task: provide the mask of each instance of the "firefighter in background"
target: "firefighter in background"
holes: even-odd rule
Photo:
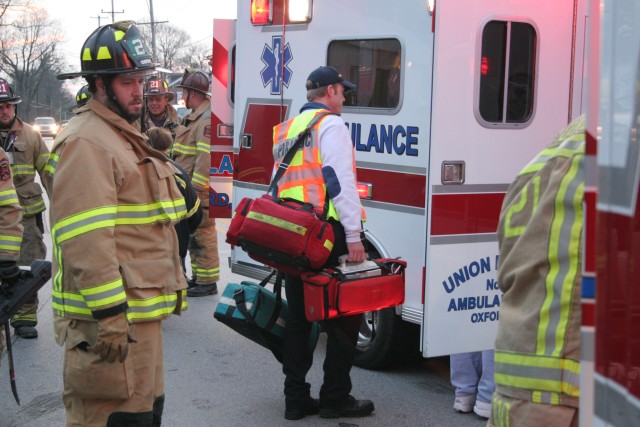
[[[188,250],[188,244],[190,239],[190,235],[194,233],[197,228],[202,221],[202,210],[200,200],[195,191],[186,172],[183,170],[174,161],[174,165],[179,169],[180,173],[176,175],[176,181],[185,201],[188,214],[186,218],[175,225],[177,235],[179,243],[179,253],[185,278],[187,273],[185,261]],[[173,138],[170,132],[166,129],[159,127],[154,127],[147,131],[151,147],[166,154],[167,155],[173,144]]]
[[[186,300],[181,297],[186,285],[177,250],[178,244],[174,224],[186,216],[185,202],[175,182],[177,170],[165,156],[149,146],[147,137],[139,131],[139,122],[143,108],[144,78],[154,70],[151,54],[133,21],[123,21],[99,27],[85,41],[81,51],[81,71],[58,75],[59,79],[85,77],[93,96],[57,137],[46,169],[45,182],[51,198],[51,218],[54,255],[52,301],[56,342],[65,346],[63,402],[66,410],[67,426],[160,426],[164,404],[164,359],[161,321],[173,314],[179,314]]]
[[[583,116],[574,121],[564,130],[534,159],[523,169],[508,190],[501,211],[498,233],[500,247],[498,277],[503,296],[495,348],[495,375],[496,391],[493,396],[489,426],[504,427],[509,426],[528,427],[548,426],[561,427],[578,426],[579,383],[580,370],[581,278],[584,176],[585,124]]]
[[[20,278],[20,271],[17,262],[20,256],[20,249],[23,235],[22,214],[22,210],[13,183],[9,159],[6,153],[0,147],[0,279],[3,285],[13,286]],[[4,349],[5,338],[4,335],[4,325],[0,325],[0,356]],[[0,115],[4,115],[5,104],[0,104]]]
[[[355,153],[350,135],[340,115],[345,100],[344,92],[355,89],[355,85],[345,80],[335,67],[320,67],[310,73],[306,83],[307,103],[302,106],[299,115],[273,128],[275,167],[279,166],[293,139],[308,126],[317,115],[332,112],[312,126],[308,142],[294,157],[278,184],[277,195],[309,203],[321,211],[326,202],[328,206],[327,217],[334,231],[335,241],[326,266],[338,266],[338,258],[346,254],[349,261],[359,262],[367,259],[363,241],[362,222],[365,216],[356,187]],[[306,382],[306,376],[313,363],[313,355],[308,345],[312,323],[306,320],[302,281],[299,275],[285,274],[285,290],[289,306],[284,335],[283,362],[285,405],[285,419],[294,420],[318,413],[324,418],[355,417],[367,416],[374,411],[373,401],[355,399],[350,393],[352,389],[350,374],[355,355],[355,346],[363,315],[346,316],[324,321],[327,332],[327,348],[323,367],[324,377],[318,401],[310,396],[310,384]]]
[[[191,297],[199,297],[217,293],[217,281],[219,277],[219,262],[215,219],[208,216],[209,198],[210,142],[211,133],[209,79],[202,71],[193,71],[187,69],[182,78],[181,82],[178,86],[184,90],[183,97],[186,101],[186,107],[193,111],[184,118],[185,130],[177,135],[172,152],[174,159],[187,173],[200,199],[203,210],[203,221],[191,238],[189,244],[189,251],[193,276],[188,285],[187,295]]]
[[[175,109],[170,103],[174,98],[174,94],[169,90],[168,83],[164,80],[158,77],[152,77],[146,82],[144,95],[147,112],[146,123],[147,129],[158,127],[168,129],[175,140],[177,128],[182,127],[180,123],[180,119]]]
[[[35,182],[35,176],[36,170],[41,178],[49,156],[49,151],[40,134],[30,125],[19,119],[16,114],[17,104],[21,102],[20,97],[16,95],[6,80],[0,78],[0,105],[2,109],[0,116],[0,133],[1,147],[6,153],[11,164],[13,180],[23,211],[22,224],[24,228],[24,232],[20,254],[19,265],[30,266],[34,259],[44,259],[46,255],[46,247],[43,237],[44,230],[43,215],[45,208],[41,186]],[[30,339],[37,338],[38,334],[36,329],[37,319],[38,298],[36,293],[30,300],[25,303],[11,320],[11,325],[20,337]]]
[[[76,109],[84,106],[92,96],[91,92],[89,90],[88,85],[83,85],[78,91],[75,98],[76,102]]]

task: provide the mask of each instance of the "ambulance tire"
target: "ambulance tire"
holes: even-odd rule
[[[415,359],[419,354],[419,327],[404,321],[396,313],[394,307],[368,313],[363,316],[363,323],[356,348],[355,366],[366,369],[381,369],[388,368],[397,363]]]

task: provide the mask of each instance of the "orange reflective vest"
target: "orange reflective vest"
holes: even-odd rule
[[[309,203],[318,209],[322,210],[324,206],[326,197],[326,187],[322,172],[322,160],[319,145],[319,129],[326,116],[315,123],[305,141],[302,149],[295,154],[286,171],[278,183],[278,196],[290,198]],[[327,110],[318,109],[306,111],[295,117],[274,127],[273,138],[274,142],[273,153],[276,168],[278,167],[290,148],[295,142],[298,135],[306,130],[315,117],[320,114],[326,114]],[[327,218],[340,219],[332,201],[328,200]],[[353,160],[353,166],[354,176],[356,176],[355,154]],[[362,208],[362,221],[366,218]]]

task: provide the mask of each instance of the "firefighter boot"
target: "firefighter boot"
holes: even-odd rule
[[[207,284],[200,284],[196,283],[196,286],[191,288],[187,289],[187,297],[200,297],[215,294],[217,294],[217,283]]]
[[[107,421],[106,427],[153,427],[152,420],[152,412],[136,413],[119,412],[115,412],[110,414]]]
[[[34,326],[24,325],[20,326],[17,326],[14,328],[15,334],[25,339],[34,339],[38,337],[38,332]]]
[[[152,414],[153,418],[152,423],[152,427],[161,427],[161,422],[163,411],[165,397],[162,395],[155,399],[153,406],[153,412]]]

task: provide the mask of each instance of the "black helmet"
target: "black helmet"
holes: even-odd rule
[[[197,71],[186,69],[183,75],[181,82],[175,86],[178,87],[193,90],[200,92],[206,95],[210,95],[209,90],[210,86],[210,82],[208,77],[201,71]]]
[[[146,97],[150,95],[166,95],[169,102],[170,102],[174,99],[174,95],[169,89],[168,83],[164,80],[158,77],[151,77],[147,82],[145,86],[144,96]]]
[[[16,96],[12,88],[9,84],[5,79],[0,78],[0,103],[8,102],[10,104],[17,104],[21,102],[21,98],[18,96]]]
[[[151,71],[155,69],[151,53],[142,38],[134,21],[121,21],[99,27],[86,39],[81,51],[81,72],[59,74],[57,79],[65,79],[90,76],[111,75],[126,73]]]
[[[76,108],[78,108],[84,106],[92,96],[91,92],[88,89],[88,85],[85,85],[79,89],[76,95]]]

